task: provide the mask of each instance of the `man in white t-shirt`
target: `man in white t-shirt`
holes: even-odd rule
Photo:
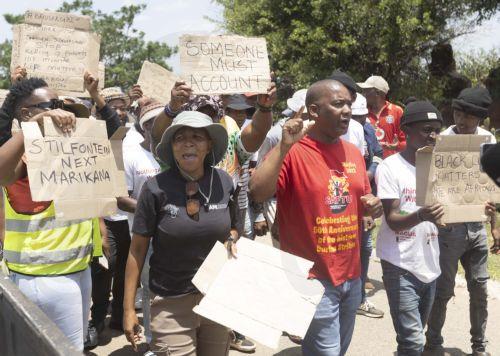
[[[122,197],[118,198],[118,207],[127,213],[129,226],[132,226],[138,198],[143,185],[150,178],[160,173],[161,169],[160,166],[151,152],[151,133],[154,120],[157,115],[163,111],[164,106],[158,102],[152,101],[146,101],[141,109],[139,117],[139,124],[140,128],[144,133],[144,140],[141,142],[130,143],[124,144],[124,167],[129,197]],[[151,341],[151,333],[149,325],[150,321],[150,317],[149,272],[149,258],[151,254],[151,248],[150,248],[141,274],[142,294],[143,323],[147,342]]]
[[[441,333],[445,320],[447,303],[454,294],[455,280],[459,260],[466,272],[467,288],[470,294],[470,311],[472,356],[485,356],[490,354],[486,352],[486,343],[485,332],[487,320],[487,281],[489,277],[487,265],[488,251],[487,235],[484,223],[478,222],[465,223],[451,224],[439,229],[440,263],[442,273],[437,281],[435,301],[432,310],[426,335],[427,340],[426,349],[431,354],[441,354],[443,349],[443,338]],[[465,134],[473,134],[490,136],[492,144],[496,142],[495,137],[489,132],[479,127],[480,122],[487,117],[492,100],[487,89],[476,87],[462,90],[457,99],[452,100],[453,116],[456,123],[440,134],[444,135]],[[494,213],[492,214],[491,229],[493,234],[499,234],[495,229]],[[494,206],[489,208],[494,210]]]
[[[382,265],[384,283],[389,303],[391,316],[397,337],[399,355],[420,355],[424,348],[424,328],[432,307],[437,279],[440,273],[439,259],[438,230],[435,224],[443,215],[443,207],[438,204],[421,208],[416,205],[416,151],[425,146],[433,145],[442,127],[442,118],[440,113],[430,102],[418,101],[408,104],[400,122],[408,142],[404,150],[385,159],[378,167],[376,172],[377,194],[383,203],[384,215],[378,236],[376,249]]]

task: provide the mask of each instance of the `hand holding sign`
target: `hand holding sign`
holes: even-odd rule
[[[55,110],[45,111],[34,116],[27,121],[33,122],[37,122],[41,129],[44,133],[44,118],[47,117],[51,118],[55,126],[59,128],[63,133],[69,133],[75,129],[76,123],[76,119],[74,114],[68,111],[60,109],[53,109]]]
[[[190,97],[192,94],[192,89],[183,81],[177,81],[171,91],[171,97],[169,105],[171,109],[175,112],[179,111],[184,104],[188,102]]]
[[[85,89],[88,91],[92,98],[94,98],[94,96],[99,95],[99,78],[94,77],[90,72],[86,71],[85,70],[84,77],[84,81]]]
[[[132,88],[129,89],[128,94],[129,97],[131,102],[132,102],[142,97],[143,95],[143,93],[140,85],[136,84],[135,83],[132,87]]]
[[[16,83],[16,82],[24,79],[27,78],[27,73],[26,68],[22,67],[19,64],[14,70],[11,74],[11,82],[12,84]]]
[[[267,94],[259,94],[257,97],[257,104],[262,107],[269,108],[271,108],[275,103],[277,99],[277,93],[276,86],[275,82],[271,82],[270,86],[267,90]]]
[[[418,215],[422,221],[428,221],[433,223],[437,225],[438,226],[445,226],[441,223],[441,219],[444,215],[444,208],[441,204],[437,203],[433,204],[433,205],[420,208],[417,214],[419,214]]]

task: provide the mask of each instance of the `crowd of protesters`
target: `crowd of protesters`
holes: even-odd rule
[[[488,248],[486,223],[440,224],[445,210],[439,203],[429,206],[416,206],[416,151],[435,144],[437,135],[487,135],[496,143],[495,136],[483,123],[488,116],[490,124],[498,120],[498,100],[484,87],[465,88],[452,103],[454,125],[445,128],[441,112],[425,98],[410,98],[403,107],[389,101],[390,86],[383,77],[375,75],[358,84],[342,70],[297,91],[287,101],[287,109],[276,115],[277,88],[273,82],[266,94],[196,95],[185,82],[175,82],[168,104],[144,96],[138,84],[126,91],[116,86],[99,90],[95,73],[85,73],[84,82],[91,99],[60,96],[41,78],[29,78],[25,69],[18,66],[11,75],[12,86],[0,110],[0,182],[3,188],[4,230],[0,240],[3,251],[2,267],[21,291],[50,318],[79,350],[95,348],[105,327],[122,331],[136,351],[143,332],[149,347],[148,355],[227,355],[230,348],[252,353],[257,345],[244,336],[192,312],[203,296],[190,281],[218,240],[235,256],[238,239],[271,233],[275,247],[315,262],[309,277],[319,280],[326,289],[304,338],[290,335],[306,356],[346,355],[353,333],[356,315],[382,319],[385,313],[367,299],[365,289],[372,288],[367,271],[372,251],[373,230],[379,220],[376,253],[380,260],[399,355],[444,355],[442,332],[447,305],[453,293],[459,260],[463,267],[470,297],[471,348],[474,356],[486,355]],[[121,126],[130,127],[123,141],[123,160],[129,196],[117,197],[118,213],[104,218],[57,221],[53,202],[34,202],[31,197],[21,122],[37,122],[42,129],[45,116],[67,134],[75,128],[76,116],[105,121],[109,138]],[[485,201],[485,211],[494,241],[491,252],[500,254],[500,229],[495,226],[496,205]],[[142,331],[136,310],[143,309]]]

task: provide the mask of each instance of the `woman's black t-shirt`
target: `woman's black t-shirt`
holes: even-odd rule
[[[152,237],[153,252],[150,261],[150,286],[151,291],[161,296],[173,296],[196,292],[196,287],[190,282],[214,245],[216,241],[225,242],[229,236],[231,227],[231,210],[235,208],[232,198],[234,192],[234,187],[231,177],[225,172],[219,169],[214,169],[212,188],[212,194],[207,206],[204,197],[198,192],[193,198],[199,199],[200,203],[199,221],[195,221],[187,215],[186,208],[187,197],[185,191],[186,180],[182,177],[177,169],[173,168],[159,174],[147,181],[142,188],[137,204],[132,231],[137,234],[147,237]],[[202,193],[209,196],[211,168],[207,168],[199,184]]]

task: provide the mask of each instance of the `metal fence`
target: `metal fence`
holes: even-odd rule
[[[0,272],[0,356],[7,356],[82,356],[82,353],[77,350],[53,322],[34,304],[27,298],[22,293],[7,277]]]

